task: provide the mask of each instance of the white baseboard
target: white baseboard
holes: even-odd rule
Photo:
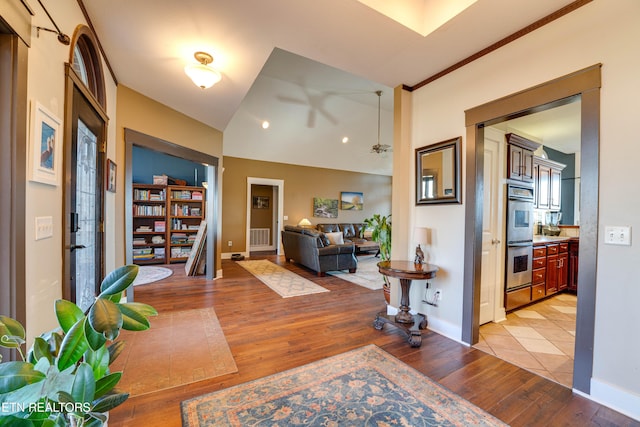
[[[433,316],[427,316],[427,328],[437,333],[468,347],[469,345],[461,341],[461,328],[449,322],[445,321]]]
[[[590,395],[584,395],[588,398],[619,412],[636,420],[640,421],[640,395],[636,394],[592,377]]]

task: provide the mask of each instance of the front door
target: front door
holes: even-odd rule
[[[79,90],[75,89],[73,98],[72,131],[72,142],[66,187],[69,202],[66,208],[68,240],[69,244],[65,253],[68,258],[70,291],[70,298],[84,311],[95,299],[103,274],[103,194],[104,170],[104,122]]]

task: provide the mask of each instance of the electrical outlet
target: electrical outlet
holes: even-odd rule
[[[442,291],[440,290],[436,290],[434,294],[434,297],[435,301],[441,301],[442,299]]]
[[[228,245],[230,248],[233,244],[231,240],[228,241]]]
[[[620,245],[624,245],[631,246],[631,228],[627,226],[605,226],[605,244]]]

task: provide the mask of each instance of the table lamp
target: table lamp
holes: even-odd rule
[[[312,227],[312,223],[306,218],[303,218],[298,224],[299,227],[303,227],[307,228]]]

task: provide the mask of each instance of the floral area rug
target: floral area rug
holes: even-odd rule
[[[299,296],[324,292],[329,292],[329,290],[318,285],[268,260],[251,260],[247,261],[237,261],[237,264],[244,268],[266,285],[284,298]]]
[[[379,273],[377,264],[381,259],[374,256],[366,256],[364,257],[358,257],[357,269],[355,273],[349,273],[345,271],[334,271],[328,272],[328,274],[364,287],[374,290],[378,290],[383,288],[384,280],[382,274]]]
[[[182,402],[182,414],[183,426],[192,427],[220,426],[425,426],[507,426],[500,421],[464,399],[441,386],[376,346],[369,345],[364,347],[270,376]]]
[[[140,266],[139,269],[138,274],[133,282],[133,286],[141,285],[155,282],[171,276],[173,272],[172,270],[164,267],[148,266]]]

